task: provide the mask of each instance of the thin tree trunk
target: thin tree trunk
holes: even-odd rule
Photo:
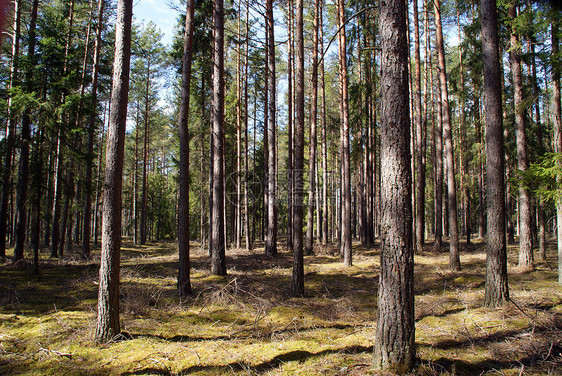
[[[502,115],[502,99],[500,73],[500,62],[496,0],[481,0],[481,9],[484,77],[485,103],[487,192],[487,259],[485,297],[485,306],[496,307],[508,301],[509,297],[507,274],[506,237],[505,220],[505,184],[504,180],[505,168]]]
[[[328,242],[329,229],[328,228],[329,223],[328,192],[328,164],[327,141],[326,103],[325,83],[324,60],[323,55],[318,68],[320,71],[320,79],[321,111],[322,133],[322,167],[323,171],[322,200],[322,222],[323,226],[322,235],[322,242],[323,246],[327,246]],[[320,51],[324,54],[323,14],[324,4],[324,0],[316,0],[319,4],[318,22]]]
[[[414,49],[415,71],[415,78],[416,90],[414,94],[415,124],[416,143],[415,147],[416,153],[416,178],[415,182],[416,196],[416,216],[415,227],[416,251],[420,253],[423,249],[424,239],[425,213],[425,167],[423,159],[424,150],[422,109],[421,94],[421,68],[420,45],[418,5],[417,0],[413,0],[414,16]]]
[[[382,115],[381,122],[381,168],[383,187],[381,195],[382,218],[381,223],[381,274],[379,280],[378,309],[377,329],[374,348],[374,367],[394,373],[405,373],[412,369],[415,361],[414,270],[414,259],[411,198],[410,131],[408,75],[408,48],[406,32],[406,2],[402,0],[381,2],[379,27],[382,49],[381,100]]]
[[[213,73],[212,108],[212,144],[213,148],[212,173],[212,199],[211,206],[212,214],[210,251],[211,249],[211,273],[218,275],[226,275],[225,249],[224,194],[224,165],[223,161],[224,153],[224,87],[223,83],[224,79],[224,15],[223,0],[215,0],[214,5],[213,18],[214,26]]]
[[[182,67],[181,100],[178,117],[178,131],[180,143],[179,180],[178,225],[178,250],[179,254],[178,273],[178,292],[180,296],[185,296],[191,294],[190,273],[190,247],[189,243],[190,237],[189,188],[190,184],[189,167],[189,154],[190,150],[189,145],[190,140],[188,123],[190,98],[191,70],[192,50],[194,26],[194,0],[187,1]]]
[[[294,199],[293,195],[294,185],[293,171],[294,157],[294,145],[293,141],[294,137],[294,113],[295,111],[293,106],[295,99],[295,95],[293,86],[294,78],[293,72],[294,58],[294,41],[293,0],[288,0],[288,64],[287,68],[288,74],[288,93],[287,91],[288,99],[288,168],[288,194],[287,217],[287,241],[289,250],[293,250],[293,225],[294,215],[293,204]]]
[[[560,77],[559,39],[559,21],[555,12],[552,19],[551,27],[552,55],[554,57],[552,66],[553,92],[553,133],[554,149],[555,153],[562,153],[562,127],[561,104]],[[558,270],[559,284],[562,285],[562,200],[557,200],[556,204],[557,226],[557,238],[558,260]],[[558,160],[558,166],[560,169],[560,160]]]
[[[98,0],[98,13],[92,72],[91,105],[91,111],[88,123],[88,135],[87,152],[84,197],[84,214],[83,237],[82,254],[88,260],[90,256],[90,245],[91,231],[90,222],[92,205],[91,201],[92,193],[92,173],[94,158],[93,147],[94,149],[95,126],[97,102],[97,95],[99,68],[100,51],[102,39],[102,32],[104,28],[103,20],[105,0]],[[136,204],[136,141],[135,143],[135,173],[134,177],[135,191],[134,189],[135,197],[134,203]],[[136,225],[135,227],[135,243],[136,241]]]
[[[265,254],[273,256],[277,254],[277,214],[276,179],[277,175],[276,170],[276,83],[275,56],[274,28],[273,7],[273,0],[266,0],[266,13],[268,40],[268,67],[269,75],[268,86],[269,96],[267,112],[269,113],[268,118],[268,159],[267,188],[268,192],[267,199],[267,234],[265,248]]]
[[[460,262],[458,232],[457,207],[457,200],[454,161],[454,154],[448,94],[447,83],[447,76],[445,62],[445,55],[441,16],[440,0],[434,1],[434,7],[436,30],[436,39],[438,54],[438,66],[441,94],[443,135],[445,146],[445,155],[447,167],[448,213],[450,241],[450,253],[449,266],[451,270],[460,270]]]
[[[120,260],[121,229],[122,189],[123,161],[129,85],[132,13],[133,4],[132,0],[119,0],[118,3],[112,90],[112,107],[109,120],[106,159],[106,168],[103,197],[102,245],[99,278],[98,311],[95,339],[96,343],[104,343],[109,341],[120,333],[119,312],[119,282]]]
[[[316,0],[315,2],[314,21],[313,19],[314,27],[312,61],[312,90],[310,115],[309,146],[309,182],[308,201],[307,224],[306,240],[304,250],[305,254],[313,254],[314,230],[314,210],[316,199],[315,195],[316,191],[316,174],[317,128],[318,82],[318,56],[319,34],[320,0]]]
[[[249,161],[248,154],[249,150],[248,141],[248,86],[249,76],[248,72],[249,62],[249,4],[247,4],[246,11],[246,25],[245,40],[244,79],[244,158],[244,214],[246,250],[250,251],[252,248],[250,232],[250,218],[248,198],[248,177]]]
[[[340,252],[343,257],[343,264],[347,266],[352,266],[352,243],[351,220],[351,184],[350,161],[349,126],[348,93],[347,62],[346,51],[347,46],[345,31],[345,9],[344,0],[338,0],[338,24],[340,29],[338,34],[339,48],[340,81],[341,111],[341,118],[342,124],[341,133],[342,189],[341,214],[342,218],[341,225],[341,241]]]
[[[514,0],[508,10],[512,23],[510,40],[511,44],[510,49],[510,60],[512,75],[514,94],[515,120],[516,126],[517,160],[518,170],[525,174],[528,168],[528,163],[525,130],[525,112],[523,106],[523,83],[521,63],[521,49],[519,37],[514,24],[517,17],[516,0]],[[531,206],[529,189],[523,185],[520,185],[519,190],[519,266],[528,269],[534,269],[531,232]]]
[[[143,160],[143,173],[141,207],[140,241],[141,246],[142,245],[146,244],[148,227],[147,220],[148,190],[148,165],[150,137],[149,116],[150,116],[149,103],[150,69],[150,63],[148,63],[147,70],[147,74],[145,86],[145,99],[144,122],[144,137]]]
[[[27,202],[28,185],[29,175],[29,148],[31,141],[31,131],[30,127],[31,123],[30,109],[25,109],[22,120],[20,161],[18,173],[18,177],[16,203],[17,213],[14,250],[14,260],[24,259],[24,249],[26,236],[27,216],[27,210],[26,206]],[[38,9],[38,0],[34,0],[32,4],[31,15],[29,26],[28,58],[31,65],[26,72],[26,89],[29,94],[33,91],[33,72],[35,65],[36,24]]]
[[[16,133],[16,115],[13,106],[13,99],[11,96],[8,101],[8,124],[6,138],[6,149],[4,159],[2,186],[2,192],[0,198],[0,257],[2,260],[6,258],[6,241],[8,225],[8,200],[11,195],[12,187],[11,180],[13,151],[15,143]],[[12,57],[11,62],[9,88],[15,88],[18,79],[19,62],[21,11],[22,13],[22,0],[18,0],[14,2],[14,28],[12,42]]]
[[[296,0],[296,28],[295,33],[296,51],[295,98],[296,115],[295,128],[294,162],[293,169],[294,188],[293,223],[293,245],[294,251],[292,282],[292,293],[296,296],[304,296],[304,269],[303,246],[303,200],[304,178],[303,174],[304,164],[304,129],[305,125],[304,106],[305,99],[304,94],[305,85],[304,78],[304,45],[303,22],[303,0]]]

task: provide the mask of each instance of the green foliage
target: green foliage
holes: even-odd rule
[[[538,197],[547,202],[559,202],[562,198],[562,186],[560,183],[562,180],[562,153],[547,153],[536,163],[531,164],[527,174],[523,175],[523,181],[530,186],[534,187],[534,190]]]

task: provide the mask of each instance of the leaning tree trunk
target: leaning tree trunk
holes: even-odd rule
[[[194,0],[189,0],[187,4],[184,41],[183,49],[182,68],[181,100],[178,117],[178,130],[180,145],[179,178],[178,227],[178,250],[179,254],[178,273],[178,292],[180,296],[185,296],[191,294],[190,273],[190,250],[189,239],[190,227],[189,204],[189,130],[188,123],[190,96],[192,50],[194,25]]]
[[[500,76],[500,62],[496,0],[481,0],[481,9],[484,75],[486,140],[487,199],[487,259],[485,297],[485,305],[489,307],[496,307],[506,302],[509,298],[507,271],[505,208],[505,170],[501,83]]]
[[[380,38],[382,47],[381,100],[381,172],[382,176],[381,205],[382,212],[381,225],[381,263],[379,283],[377,329],[374,348],[374,366],[379,369],[396,373],[405,373],[413,368],[415,360],[414,271],[413,232],[412,225],[410,130],[408,72],[408,48],[406,32],[406,2],[402,0],[380,2]]]
[[[118,3],[112,88],[111,107],[108,130],[103,198],[102,245],[99,278],[98,311],[95,339],[97,343],[106,343],[120,333],[119,314],[119,285],[121,230],[122,188],[123,163],[129,84],[132,16],[133,0],[119,0]]]

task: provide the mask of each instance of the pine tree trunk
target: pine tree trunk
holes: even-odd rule
[[[267,234],[265,248],[265,254],[272,256],[277,255],[277,209],[276,186],[277,175],[276,170],[276,81],[275,58],[274,26],[273,9],[273,0],[266,0],[266,16],[268,39],[268,65],[267,69],[269,73],[268,87],[269,95],[268,106],[267,110],[269,114],[267,126],[268,140],[268,156],[267,189],[268,193],[267,198]]]
[[[347,72],[346,39],[344,21],[345,23],[345,9],[344,0],[338,0],[338,24],[340,29],[338,34],[339,48],[340,89],[341,105],[340,104],[342,126],[341,131],[342,190],[341,213],[341,238],[340,253],[343,257],[343,264],[351,267],[352,263],[351,200],[351,186],[350,163],[350,146],[349,142],[350,138],[348,100],[348,83]]]
[[[411,188],[412,177],[411,172],[409,100],[408,77],[408,48],[406,32],[406,1],[398,0],[380,3],[380,38],[382,47],[381,102],[381,170],[382,178],[381,207],[382,211],[381,226],[381,274],[379,280],[378,311],[377,329],[374,348],[374,368],[395,373],[405,373],[413,368],[415,360],[414,295],[414,265]]]
[[[88,260],[90,256],[91,223],[92,207],[92,174],[94,158],[93,148],[94,148],[95,127],[97,100],[97,95],[99,68],[100,51],[102,39],[104,7],[105,7],[105,0],[98,0],[98,13],[96,35],[92,71],[91,104],[91,111],[88,122],[88,132],[87,153],[85,179],[84,200],[84,214],[83,235],[82,254]],[[135,164],[134,179],[135,189],[134,191],[136,199],[136,164]],[[136,148],[135,146],[135,163],[136,163]],[[135,227],[135,242],[136,240],[136,225]]]
[[[434,7],[436,30],[436,43],[438,54],[438,66],[441,96],[443,135],[445,150],[447,177],[448,218],[450,242],[450,254],[449,265],[450,269],[455,271],[460,270],[460,262],[458,232],[458,228],[455,173],[454,162],[454,153],[448,94],[447,83],[447,76],[445,62],[445,53],[441,17],[440,0],[434,1]]]
[[[497,12],[495,0],[481,0],[481,9],[484,79],[485,103],[487,192],[487,258],[485,300],[485,306],[492,307],[500,306],[509,299],[507,271],[505,212],[505,183],[504,179],[505,167],[503,136],[502,96],[500,74],[500,60],[498,34]]]
[[[327,141],[326,103],[325,84],[324,61],[324,56],[323,54],[318,68],[320,72],[321,117],[320,117],[322,124],[322,172],[323,176],[322,195],[322,220],[321,222],[323,227],[322,234],[322,245],[327,247],[329,231],[328,184],[328,164]],[[319,4],[318,22],[320,51],[324,54],[324,47],[323,18],[324,0],[316,0]]]
[[[415,71],[415,78],[416,90],[414,94],[414,101],[416,145],[415,144],[416,156],[416,175],[415,186],[416,192],[415,196],[416,200],[416,216],[415,227],[416,251],[420,253],[423,249],[424,239],[425,213],[425,167],[423,158],[424,150],[422,110],[421,93],[421,68],[420,45],[418,5],[417,0],[413,0],[414,16],[414,49]]]
[[[223,161],[224,153],[224,87],[223,83],[224,79],[224,21],[223,0],[215,0],[214,5],[214,30],[213,68],[212,111],[212,145],[213,149],[212,170],[212,193],[211,210],[212,214],[210,252],[211,250],[211,273],[218,275],[226,275],[225,251],[224,192],[224,165]]]
[[[553,129],[554,153],[562,153],[562,127],[561,104],[560,73],[559,42],[559,21],[555,12],[551,24],[551,38],[553,61],[552,77],[553,81]],[[558,260],[558,270],[559,284],[562,285],[562,201],[558,200],[556,204],[557,224],[557,238]],[[559,162],[559,168],[561,167]]]
[[[30,110],[25,109],[22,120],[20,161],[18,173],[18,177],[16,203],[16,225],[14,251],[14,260],[19,260],[24,258],[24,249],[26,237],[27,215],[27,200],[29,173],[29,149],[31,141],[31,131],[30,127],[31,123]],[[31,65],[26,72],[26,89],[29,94],[33,91],[33,71],[35,64],[36,26],[38,7],[38,0],[34,0],[32,4],[31,17],[29,24],[28,59]]]
[[[317,173],[316,168],[317,136],[317,122],[318,90],[318,56],[319,34],[320,0],[316,0],[315,2],[314,21],[313,19],[314,26],[312,61],[312,83],[311,106],[310,115],[309,146],[309,180],[308,201],[307,224],[306,240],[305,245],[304,252],[309,255],[313,253],[314,232],[314,210],[316,199],[316,177]]]
[[[288,99],[288,161],[288,191],[287,214],[287,244],[289,250],[293,250],[293,230],[294,212],[293,208],[294,200],[293,192],[294,184],[293,172],[294,156],[294,120],[295,108],[294,110],[295,94],[293,84],[295,80],[293,72],[294,58],[294,17],[293,0],[288,0],[288,44],[287,48],[288,52],[288,67],[287,65],[288,87],[287,91]]]
[[[96,343],[104,343],[109,341],[120,333],[119,312],[119,285],[121,230],[122,186],[123,163],[129,84],[132,12],[133,0],[118,0],[113,76],[111,106],[108,130],[103,202],[102,241],[99,278],[98,311],[95,339]]]
[[[6,149],[4,157],[3,175],[2,182],[2,192],[0,198],[0,259],[4,260],[6,257],[6,247],[8,228],[8,200],[12,193],[12,185],[11,180],[13,151],[15,143],[16,133],[16,115],[13,106],[13,100],[11,96],[8,101],[8,122],[6,140]],[[12,42],[12,52],[9,88],[15,88],[18,79],[20,46],[20,37],[22,4],[22,0],[18,0],[14,2],[14,28]]]
[[[190,99],[192,49],[194,26],[194,0],[187,1],[184,42],[183,47],[182,70],[181,97],[178,118],[178,130],[180,145],[179,178],[178,227],[178,250],[179,254],[178,273],[178,292],[180,296],[186,296],[191,294],[190,273],[190,234],[189,189],[190,185],[189,166],[189,155],[190,151],[189,144],[189,128],[188,123]]]
[[[305,85],[304,78],[304,45],[303,22],[303,0],[296,0],[296,21],[295,40],[296,44],[295,97],[296,116],[295,123],[294,163],[292,176],[294,180],[293,223],[293,250],[294,254],[292,280],[292,293],[296,296],[304,296],[304,269],[303,246],[303,204],[304,176],[303,172],[304,166],[304,129],[305,125],[304,106],[305,99],[304,94]]]
[[[528,170],[528,165],[525,129],[525,112],[523,106],[523,83],[521,63],[521,49],[519,37],[513,24],[517,17],[516,0],[514,0],[508,11],[512,22],[510,42],[511,42],[510,53],[510,60],[514,93],[514,98],[517,152],[517,167],[520,172],[524,173]],[[534,268],[531,233],[531,206],[529,189],[523,185],[519,186],[519,194],[519,266],[529,270]]]

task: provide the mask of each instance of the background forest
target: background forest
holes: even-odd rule
[[[104,0],[14,0],[7,12],[0,54],[0,123],[5,125],[0,141],[1,196],[0,201],[0,374],[43,373],[49,371],[140,374],[298,374],[369,374],[377,321],[377,281],[384,271],[385,215],[392,216],[409,228],[407,274],[409,288],[413,342],[414,309],[419,374],[525,373],[554,375],[561,364],[561,284],[562,237],[560,191],[562,141],[560,107],[559,9],[541,1],[497,1],[500,74],[495,77],[501,92],[502,140],[490,148],[487,119],[482,7],[479,2],[447,0],[395,2],[407,6],[404,65],[407,69],[407,148],[395,147],[411,174],[399,184],[410,202],[407,211],[381,206],[392,187],[385,169],[386,120],[384,102],[383,20],[380,4],[366,1],[227,1],[217,17],[218,0],[177,1],[164,5],[181,11],[171,45],[154,23],[132,19],[130,34],[130,70],[122,155],[122,193],[111,197],[121,203],[117,259],[121,258],[121,293],[117,277],[117,322],[94,330],[97,288],[103,289],[104,251],[102,246],[104,194],[115,189],[107,183],[112,106],[120,20],[117,2]],[[503,235],[492,234],[490,152],[501,156]],[[231,341],[238,354],[213,354],[200,343],[186,356],[182,343],[204,342],[220,353],[222,341]],[[489,266],[494,242],[503,236],[502,270],[496,274]],[[490,287],[493,276],[503,276],[495,291]],[[497,344],[503,340],[514,349],[512,354]],[[155,355],[149,346],[167,348]]]

